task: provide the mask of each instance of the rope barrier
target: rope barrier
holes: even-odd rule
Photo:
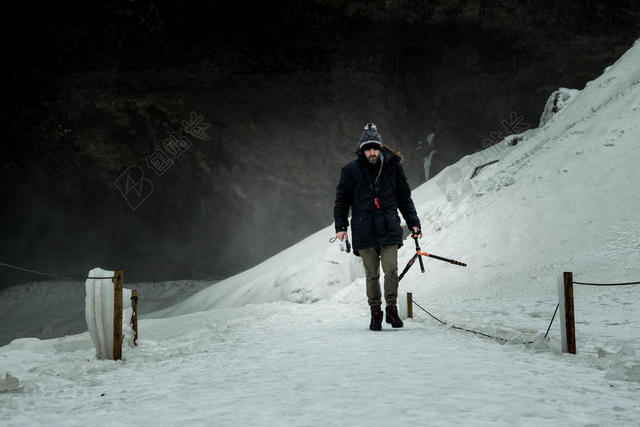
[[[427,314],[434,319],[443,325],[447,326],[447,325],[454,329],[455,329],[475,334],[489,338],[504,342],[508,342],[510,340],[500,337],[493,336],[485,333],[473,330],[460,327],[453,324],[449,324],[446,322],[438,318],[432,314],[414,300],[412,298],[412,303],[418,307]],[[546,339],[559,307],[559,303],[556,308],[546,333],[544,337]],[[533,341],[529,341],[524,344],[531,344],[536,343]]]
[[[46,276],[61,278],[84,280],[87,279],[111,279],[115,276],[103,277],[85,277],[81,276],[65,275],[52,273],[42,272],[26,268],[27,267],[22,267],[0,262],[0,266],[3,266],[12,269],[25,272]]]
[[[414,300],[412,300],[413,303],[425,312],[434,319],[444,325],[447,325],[447,323],[439,319],[430,313],[420,305]]]
[[[452,328],[476,334],[486,337],[504,342],[508,342],[508,340],[504,338],[492,336],[481,332],[468,329],[467,329],[453,325],[451,325]],[[527,344],[531,344],[535,343],[532,340],[531,342],[527,342]]]
[[[591,286],[623,286],[640,284],[640,282],[635,282],[615,283],[589,283],[573,281],[572,283],[575,284]]]
[[[574,299],[574,285],[597,286],[609,287],[612,286],[618,286],[639,285],[640,281],[613,283],[599,283],[575,281],[572,272],[566,271],[558,279],[558,296],[559,304],[563,304],[565,308],[561,321],[562,351],[573,354],[577,354],[576,343],[576,337]]]
[[[554,321],[556,315],[560,305],[559,302],[556,307],[550,323],[545,334],[544,338],[546,339],[549,333],[551,327]]]

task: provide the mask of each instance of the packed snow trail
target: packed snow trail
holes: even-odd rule
[[[1,395],[0,406],[4,425],[173,425],[178,424],[227,426],[250,425],[455,425],[585,425],[635,425],[640,418],[637,383],[605,380],[601,372],[577,357],[552,353],[543,341],[530,347],[497,342],[440,326],[426,319],[407,320],[403,329],[392,329],[385,323],[381,332],[368,331],[368,311],[349,305],[336,303],[298,304],[282,302],[200,312],[171,319],[155,319],[141,322],[142,340],[139,348],[128,351],[128,361],[96,361],[88,333],[46,341],[22,338],[0,349],[0,364],[20,380],[25,391]]]

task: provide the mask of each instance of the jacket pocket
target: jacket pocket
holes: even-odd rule
[[[396,211],[385,211],[385,216],[386,228],[389,233],[396,232],[401,229],[400,219]]]
[[[373,225],[371,220],[371,216],[367,215],[363,215],[352,219],[351,223],[352,229],[352,236],[354,243],[364,241],[371,238],[371,236],[373,233]]]

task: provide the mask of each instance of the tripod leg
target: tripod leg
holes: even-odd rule
[[[414,263],[416,258],[418,257],[418,254],[415,254],[410,260],[407,264],[406,266],[401,273],[398,278],[398,282],[399,281],[403,278],[405,274],[410,268]],[[422,261],[420,257],[420,262],[422,262]]]
[[[423,272],[424,274],[425,270],[422,257],[419,257],[419,262],[422,274]]]
[[[425,271],[423,261],[419,254],[420,254],[420,247],[418,243],[418,234],[413,234],[413,236],[416,248],[417,256],[419,257],[419,261],[421,269],[421,272],[424,273]]]

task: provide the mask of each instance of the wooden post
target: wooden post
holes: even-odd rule
[[[573,354],[577,353],[576,347],[575,330],[574,305],[573,290],[573,280],[571,272],[565,272],[558,278],[558,291],[560,311],[560,323],[561,331],[562,351]]]
[[[113,279],[114,287],[114,312],[113,335],[113,360],[121,360],[122,356],[122,300],[123,278],[123,270],[115,270]]]
[[[413,305],[412,294],[411,292],[407,292],[407,317],[409,318],[413,318]]]
[[[131,290],[131,299],[132,311],[131,324],[134,334],[134,346],[137,346],[138,334],[138,325],[137,321],[138,313],[138,301],[137,290]]]

